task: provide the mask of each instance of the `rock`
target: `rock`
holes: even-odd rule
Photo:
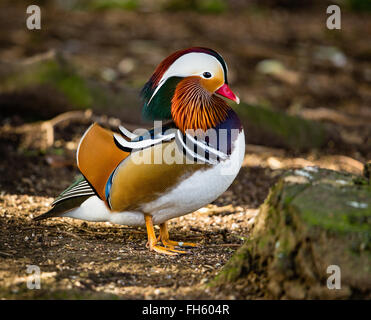
[[[321,46],[317,47],[314,54],[314,58],[322,62],[326,62],[330,63],[336,67],[341,68],[345,67],[347,63],[347,58],[344,53],[337,48],[336,47],[324,46]]]
[[[288,70],[280,61],[271,59],[267,59],[258,63],[256,68],[258,72],[264,74],[269,75],[284,82],[286,82],[290,84],[297,84],[299,80],[299,76],[298,73],[291,70]]]
[[[119,72],[120,72],[125,75],[130,73],[135,69],[136,65],[136,63],[134,59],[128,57],[123,59],[119,62],[118,67]]]
[[[371,185],[359,182],[360,177],[346,173],[312,167],[302,169],[287,172],[271,190],[269,195],[261,207],[256,223],[249,240],[237,251],[215,280],[216,284],[233,283],[238,279],[239,283],[252,272],[267,276],[268,280],[267,291],[273,298],[301,299],[308,298],[320,299],[371,298]],[[333,273],[328,271],[329,266],[338,266],[340,271],[340,289],[331,289],[327,283]]]

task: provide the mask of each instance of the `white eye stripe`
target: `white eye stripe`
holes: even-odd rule
[[[220,70],[224,73],[223,67],[217,58],[209,54],[198,52],[191,52],[180,57],[171,65],[161,78],[160,82],[172,76],[185,76],[198,75],[202,74],[206,71],[215,74]]]
[[[224,69],[222,65],[219,60],[215,57],[209,54],[200,52],[192,52],[183,55],[173,62],[173,63],[163,75],[160,80],[158,85],[155,90],[148,102],[148,106],[152,99],[156,94],[161,87],[166,81],[169,77],[186,77],[194,75],[201,76],[206,79],[203,75],[203,73],[208,72],[213,76],[221,71],[225,79]]]

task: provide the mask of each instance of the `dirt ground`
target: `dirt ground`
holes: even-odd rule
[[[268,298],[264,276],[251,273],[250,282],[226,288],[215,288],[207,285],[221,269],[234,252],[248,238],[260,205],[266,197],[270,188],[285,169],[313,165],[361,174],[363,163],[371,157],[371,150],[365,147],[370,145],[371,49],[366,30],[370,30],[370,21],[364,16],[346,15],[343,20],[344,33],[333,36],[323,29],[323,17],[317,12],[294,13],[290,12],[207,15],[192,13],[158,13],[137,15],[131,12],[93,13],[73,13],[55,12],[47,17],[48,29],[37,35],[23,34],[20,30],[25,15],[18,13],[18,7],[9,6],[6,10],[0,10],[0,60],[11,64],[54,48],[68,52],[84,73],[97,76],[103,82],[108,70],[119,68],[123,56],[127,64],[134,65],[133,71],[126,69],[115,81],[116,85],[128,85],[135,88],[145,80],[155,65],[170,51],[196,44],[209,46],[224,52],[231,71],[231,81],[245,102],[264,103],[277,109],[320,121],[339,132],[350,147],[313,150],[304,153],[270,147],[268,141],[256,146],[257,137],[248,137],[246,155],[241,171],[229,190],[213,203],[189,215],[170,221],[169,228],[173,239],[200,243],[201,247],[189,250],[190,254],[173,257],[162,256],[146,250],[146,231],[142,228],[132,228],[104,223],[88,223],[67,218],[33,222],[32,218],[46,211],[56,195],[69,185],[78,172],[74,164],[74,155],[79,139],[89,123],[71,121],[58,127],[53,148],[42,152],[19,150],[20,137],[17,133],[0,136],[0,298],[18,299],[23,298],[112,298],[135,299],[231,299]],[[312,57],[312,48],[328,43],[344,51],[349,63],[345,68],[335,67],[329,61],[304,59]],[[267,58],[281,59],[289,69],[282,78],[268,78],[258,74],[255,68],[259,61]],[[26,289],[27,265],[38,265],[42,273],[40,290]],[[24,125],[25,121],[20,113],[22,101],[13,114],[0,114],[0,127]],[[301,82],[294,82],[298,75],[303,78]],[[7,23],[8,16],[12,17],[12,23]]]
[[[149,252],[146,248],[146,231],[142,228],[132,228],[104,223],[92,223],[64,218],[55,218],[47,221],[33,222],[32,218],[46,211],[56,194],[68,186],[78,172],[73,166],[55,166],[61,159],[56,157],[52,163],[47,156],[19,155],[11,144],[0,144],[1,153],[7,156],[0,161],[1,186],[0,203],[0,293],[2,298],[109,298],[142,299],[242,299],[270,297],[264,288],[265,280],[259,275],[251,275],[251,283],[229,288],[214,288],[207,285],[221,269],[234,252],[248,237],[260,205],[266,197],[270,187],[286,168],[314,165],[360,173],[362,166],[360,162],[345,156],[326,156],[318,157],[308,154],[296,158],[284,150],[248,144],[243,168],[230,188],[212,204],[186,216],[169,221],[170,233],[175,240],[201,243],[201,248],[189,249],[190,254],[173,257],[168,257]],[[27,276],[26,269],[28,265],[38,265],[42,271],[41,290],[28,290],[26,286]],[[76,145],[81,131],[69,142]],[[73,155],[71,151],[69,163],[73,161]]]
[[[274,178],[269,168],[243,168],[238,179],[228,191],[213,204],[194,213],[174,220],[170,222],[170,232],[174,239],[201,243],[201,247],[189,250],[190,254],[174,257],[161,256],[150,252],[146,248],[146,231],[142,228],[132,228],[104,223],[89,223],[65,218],[33,223],[32,218],[48,209],[54,195],[67,186],[78,172],[75,168],[54,168],[49,166],[43,157],[30,156],[26,162],[8,148],[7,152],[9,157],[7,162],[2,161],[0,166],[2,191],[0,198],[1,208],[0,231],[0,262],[1,296],[7,298],[37,298],[74,297],[73,293],[60,291],[71,289],[77,290],[76,297],[92,297],[149,298],[183,299],[188,298],[215,298],[215,294],[202,286],[216,274],[246,237],[256,214],[258,205],[263,201]],[[43,273],[42,290],[26,290],[26,269],[28,264],[40,266]],[[234,298],[223,293],[219,293],[220,298]]]

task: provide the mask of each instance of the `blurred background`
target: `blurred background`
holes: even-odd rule
[[[250,227],[236,218],[240,212],[255,213],[278,174],[287,169],[312,165],[361,174],[365,162],[371,158],[371,0],[262,0],[188,0],[69,0],[31,1],[41,7],[41,30],[27,30],[26,25],[28,0],[1,0],[0,11],[0,186],[3,221],[0,225],[4,238],[21,223],[26,230],[29,217],[44,212],[53,198],[67,186],[78,172],[75,163],[75,153],[80,137],[93,120],[113,129],[123,123],[130,129],[151,124],[142,123],[139,91],[161,60],[176,50],[193,46],[210,47],[222,54],[228,64],[230,87],[241,97],[242,104],[233,106],[243,121],[246,133],[247,152],[241,174],[229,191],[213,204],[230,211],[230,220],[219,214],[212,215],[216,237],[226,238],[218,233],[222,225],[229,228],[236,234],[245,234]],[[326,9],[332,3],[341,7],[341,30],[328,30]],[[225,262],[232,252],[217,251],[213,265]],[[24,233],[9,247],[29,248],[24,243]],[[72,226],[53,224],[68,233]],[[228,236],[227,242],[237,242]]]
[[[14,127],[40,120],[48,120],[64,112],[74,110],[92,110],[94,114],[116,118],[126,123],[141,124],[141,107],[138,92],[161,60],[176,50],[192,46],[205,46],[215,49],[223,55],[229,66],[229,77],[233,88],[248,107],[240,106],[236,107],[248,130],[247,143],[278,147],[295,152],[314,150],[333,153],[346,153],[361,161],[370,156],[371,44],[370,35],[371,25],[370,18],[371,2],[367,0],[322,1],[308,0],[298,2],[289,0],[241,1],[203,0],[195,1],[164,0],[158,1],[136,0],[102,0],[36,1],[41,7],[41,30],[28,30],[25,25],[27,1],[10,1],[4,0],[0,13],[0,126],[8,125]],[[335,1],[342,9],[341,31],[326,29],[326,7]],[[47,141],[20,141],[21,145],[11,144],[26,149],[57,147],[54,139]]]

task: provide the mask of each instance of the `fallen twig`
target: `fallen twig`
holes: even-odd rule
[[[46,135],[46,141],[47,147],[53,146],[54,142],[54,127],[59,124],[65,121],[69,120],[81,120],[79,119],[89,120],[92,116],[92,111],[89,109],[85,111],[72,111],[63,113],[49,120],[45,121],[41,124],[41,129],[45,131]]]
[[[14,255],[1,251],[0,250],[0,255],[1,255],[9,257],[13,256]]]

